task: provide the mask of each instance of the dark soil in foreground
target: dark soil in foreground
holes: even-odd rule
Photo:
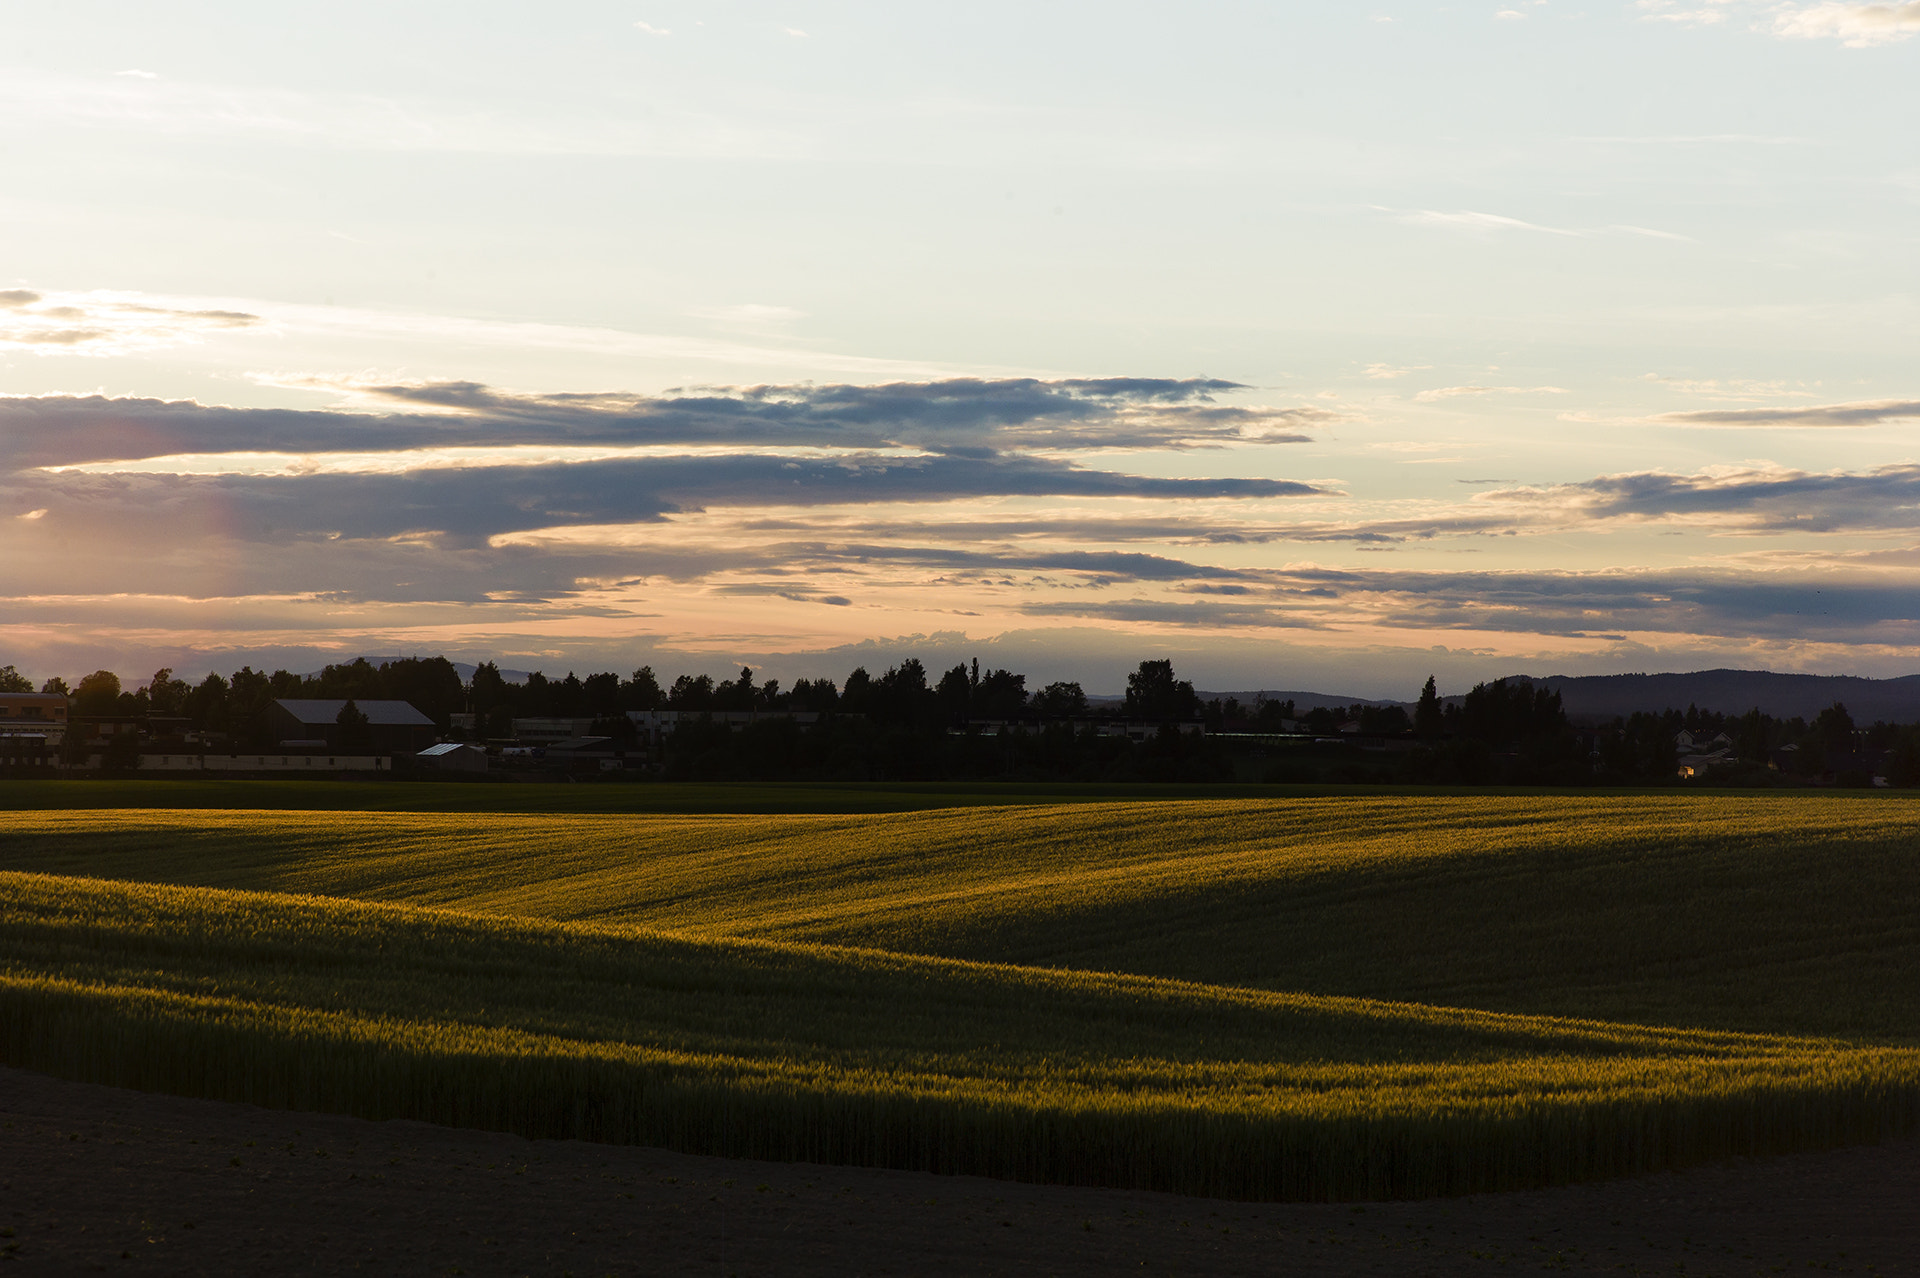
[[[405,1122],[382,1123],[143,1094],[0,1069],[0,1273],[601,1275],[608,1274],[1480,1274],[1555,1271],[1689,1275],[1828,1272],[1920,1274],[1920,1142],[1741,1162],[1594,1186],[1415,1203],[1261,1205],[882,1171],[695,1157],[646,1148],[548,1142]]]

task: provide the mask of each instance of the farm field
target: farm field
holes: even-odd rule
[[[472,814],[257,810],[13,810],[0,821],[0,919],[6,1061],[73,1077],[331,1110],[738,1153],[1257,1197],[1406,1196],[1583,1179],[1749,1151],[1811,1147],[1913,1129],[1920,1116],[1920,809],[1896,796],[1385,796],[980,806],[872,814]]]
[[[937,808],[1116,801],[1148,795],[1171,799],[1262,798],[1279,792],[1324,793],[1326,787],[1280,787],[1246,784],[982,782],[622,782],[579,784],[544,782],[461,782],[347,778],[264,780],[129,777],[76,780],[0,779],[0,811],[79,808],[240,809],[576,814],[593,813],[767,814],[904,812]]]

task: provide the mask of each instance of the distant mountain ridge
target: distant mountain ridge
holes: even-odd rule
[[[1869,724],[1877,720],[1905,722],[1920,720],[1920,674],[1888,679],[1720,669],[1688,673],[1534,678],[1533,683],[1560,692],[1565,712],[1576,717],[1603,717],[1691,706],[1727,714],[1740,714],[1756,707],[1777,718],[1811,718],[1836,702],[1844,703],[1856,723]]]
[[[1920,674],[1887,679],[1717,669],[1686,673],[1632,674],[1597,676],[1515,676],[1560,693],[1565,712],[1574,719],[1600,719],[1691,706],[1726,714],[1742,714],[1756,707],[1777,718],[1801,717],[1809,720],[1836,702],[1843,703],[1856,723],[1920,721]],[[1310,692],[1307,691],[1200,692],[1202,699],[1233,697],[1250,706],[1258,696],[1275,701],[1293,700],[1299,713],[1321,706],[1414,706],[1414,702]],[[1443,699],[1457,705],[1462,695],[1454,692]]]

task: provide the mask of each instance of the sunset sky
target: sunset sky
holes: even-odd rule
[[[1920,672],[1920,5],[1687,0],[1126,4],[518,3],[64,3],[10,9],[0,31],[0,660],[39,678],[108,666],[128,676],[416,653],[548,670],[757,668],[790,680],[919,653],[930,667],[971,657],[1110,693],[1139,658],[1166,655],[1204,688],[1307,688],[1410,699],[1430,671],[1449,692],[1488,676],[1748,667],[1886,676]]]

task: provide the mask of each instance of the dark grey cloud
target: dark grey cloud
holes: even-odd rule
[[[1046,458],[871,455],[822,459],[746,454],[626,459],[536,466],[447,467],[393,473],[275,476],[58,473],[17,474],[0,487],[0,500],[22,511],[45,508],[50,527],[71,520],[126,520],[144,518],[159,536],[173,519],[218,517],[233,533],[263,540],[330,534],[369,538],[435,532],[461,541],[558,526],[646,522],[712,505],[734,506],[860,504],[1012,496],[1192,498],[1278,498],[1321,493],[1315,485],[1270,479],[1179,479],[1128,475]]]
[[[1327,618],[1293,613],[1274,606],[1255,603],[1240,604],[1213,600],[1175,601],[1137,598],[1120,600],[1058,601],[1036,601],[1022,606],[1020,612],[1032,617],[1081,618],[1203,629],[1234,628],[1279,628],[1308,630],[1328,628]]]
[[[927,539],[967,542],[996,542],[1041,539],[1107,543],[1146,542],[1199,545],[1259,545],[1280,542],[1323,543],[1343,542],[1390,545],[1445,536],[1506,533],[1515,529],[1516,519],[1502,513],[1403,520],[1349,522],[1244,520],[1219,517],[1099,517],[909,521],[881,520],[835,524],[836,532],[865,537]],[[742,530],[766,532],[817,531],[818,524],[784,517],[743,521]]]
[[[1878,400],[1800,407],[1692,410],[1658,415],[1652,420],[1666,424],[1708,426],[1758,427],[1866,427],[1896,420],[1920,418],[1920,400]]]
[[[372,451],[496,442],[471,425],[447,418],[404,418],[332,412],[267,409],[236,409],[179,401],[91,396],[0,397],[0,470],[201,453]]]
[[[1862,575],[1847,580],[1812,571],[1788,576],[1739,572],[1443,572],[1304,569],[1260,574],[1267,584],[1231,601],[1211,598],[1183,601],[1069,597],[1037,599],[1021,607],[1027,615],[1115,620],[1201,628],[1268,626],[1297,629],[1369,623],[1416,633],[1447,630],[1602,638],[1626,632],[1695,634],[1737,639],[1816,640],[1838,643],[1913,643],[1920,639],[1920,600],[1903,579]]]
[[[1283,442],[1304,440],[1296,429],[1337,420],[1340,414],[1318,407],[1267,409],[1217,404],[1214,396],[1248,388],[1219,379],[957,379],[936,382],[813,386],[771,385],[646,397],[612,394],[515,395],[472,383],[370,386],[359,391],[410,410],[427,407],[464,412],[537,430],[609,432],[600,442],[812,444],[864,448],[885,446],[1080,449],[1092,447],[1165,447],[1240,442],[1253,437]]]
[[[893,563],[958,572],[997,574],[1012,572],[1061,572],[1108,580],[1162,581],[1258,579],[1259,573],[1187,562],[1162,556],[1115,551],[1069,551],[1030,553],[991,553],[961,550],[949,547],[820,542],[784,543],[767,548],[766,555],[784,561]]]
[[[1896,464],[1861,472],[1750,471],[1715,475],[1677,475],[1653,472],[1610,476],[1547,488],[1502,490],[1483,495],[1482,502],[1535,509],[1535,521],[1553,512],[1577,520],[1646,519],[1711,516],[1723,517],[1727,531],[1770,532],[1826,532],[1920,527],[1920,465]]]
[[[1217,379],[965,379],[877,386],[764,386],[643,396],[604,394],[515,395],[470,382],[358,387],[388,411],[373,413],[216,407],[189,402],[83,396],[0,399],[0,467],[15,468],[143,458],[184,452],[398,450],[463,445],[686,445],[910,448],[977,456],[1007,451],[1162,448],[1306,440],[1299,430],[1338,419],[1339,414],[1317,407],[1270,409],[1219,404],[1214,397],[1246,388]]]

